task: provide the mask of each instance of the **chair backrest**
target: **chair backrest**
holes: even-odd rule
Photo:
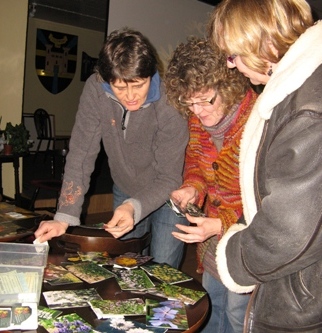
[[[151,240],[151,233],[148,233],[139,238],[134,238],[123,240],[116,239],[112,236],[89,236],[72,234],[66,233],[52,240],[50,244],[53,251],[61,253],[83,251],[81,252],[100,251],[106,251],[112,255],[120,255],[129,252],[140,253],[150,244]]]
[[[52,126],[49,114],[44,109],[38,108],[34,113],[34,121],[38,139],[49,139],[53,137],[52,132]]]
[[[64,175],[64,170],[66,162],[66,157],[69,151],[69,149],[67,148],[65,148],[61,149],[55,149],[53,152],[53,156],[55,163],[58,158],[60,163],[57,165],[61,167],[59,169],[60,171],[60,180],[62,180]],[[54,165],[54,169],[52,170],[52,174],[55,178],[57,170],[56,162]]]

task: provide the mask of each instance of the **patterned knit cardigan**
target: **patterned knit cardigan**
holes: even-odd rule
[[[241,136],[246,122],[256,99],[257,95],[253,90],[249,90],[247,94],[239,106],[235,117],[232,124],[229,129],[225,134],[222,148],[219,152],[213,142],[210,135],[203,127],[199,119],[195,115],[189,116],[189,123],[190,137],[186,152],[183,187],[191,186],[197,189],[199,196],[196,204],[203,209],[207,217],[221,218],[222,224],[222,232],[219,238],[233,224],[237,222],[238,218],[242,215],[242,206],[239,179],[239,152]],[[211,239],[198,244],[198,252],[199,270],[202,270],[201,263],[209,245]]]

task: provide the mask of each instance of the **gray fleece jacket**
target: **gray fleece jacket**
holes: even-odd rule
[[[185,150],[188,140],[188,130],[186,122],[178,112],[167,103],[164,87],[157,72],[151,80],[151,84],[146,103],[138,111],[126,113],[124,124],[127,129],[122,129],[123,107],[114,96],[108,84],[99,82],[94,73],[86,82],[80,101],[75,123],[73,128],[65,168],[64,179],[57,212],[53,219],[66,222],[70,225],[78,225],[85,194],[88,190],[90,183],[90,178],[95,166],[95,161],[100,150],[101,139],[108,158],[109,166],[114,183],[121,191],[130,196],[129,200],[135,206],[135,224],[163,205],[168,198],[170,193],[181,185]]]

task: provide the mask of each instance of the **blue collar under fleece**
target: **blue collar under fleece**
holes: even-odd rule
[[[152,77],[147,98],[144,104],[142,105],[145,105],[156,101],[160,99],[160,86],[161,80],[158,72],[156,72]],[[102,82],[103,89],[110,94],[114,96],[115,96],[113,92],[109,83],[105,82],[103,84]]]

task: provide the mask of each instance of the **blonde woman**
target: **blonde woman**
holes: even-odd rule
[[[303,0],[224,0],[215,8],[210,21],[210,32],[212,39],[227,55],[227,67],[241,71],[254,84],[264,84],[265,88],[258,99],[247,123],[241,144],[240,161],[240,176],[245,225],[239,224],[230,228],[219,243],[217,250],[217,262],[220,276],[223,282],[230,290],[240,293],[253,291],[246,322],[245,332],[263,333],[280,332],[322,332],[322,138],[322,21],[314,23],[308,3]]]

